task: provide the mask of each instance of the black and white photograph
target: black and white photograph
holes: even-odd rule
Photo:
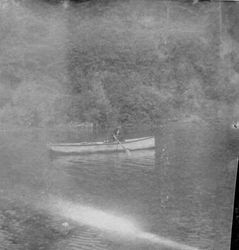
[[[0,250],[239,250],[239,245],[239,16],[239,1],[234,0],[0,0]]]

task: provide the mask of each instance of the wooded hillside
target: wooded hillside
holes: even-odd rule
[[[239,55],[234,26],[236,22],[233,16],[235,3],[225,6],[216,2],[208,2],[195,4],[185,1],[174,2],[160,1],[90,1],[82,3],[72,3],[64,7],[62,3],[49,4],[49,1],[16,1],[12,0],[5,3],[0,9],[1,13],[0,36],[1,61],[0,84],[0,123],[28,126],[47,126],[61,123],[90,121],[104,128],[119,123],[125,126],[157,125],[169,119],[180,119],[186,116],[198,116],[203,119],[210,119],[225,115],[224,110],[233,109],[237,100],[239,88],[237,87],[239,78],[237,67]]]

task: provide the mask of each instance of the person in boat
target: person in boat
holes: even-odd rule
[[[233,124],[233,128],[239,129],[237,128],[239,128],[238,124],[239,126],[238,122],[234,122]]]
[[[120,140],[118,141],[122,140],[122,137],[121,128],[119,125],[118,127],[114,129],[111,136],[112,140],[113,141],[115,141]]]

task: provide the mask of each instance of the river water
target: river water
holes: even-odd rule
[[[216,249],[229,250],[235,177],[236,173],[236,148],[237,142],[234,132],[227,130],[212,131],[209,127],[189,124],[169,125],[156,133],[156,150],[131,152],[130,156],[125,153],[113,154],[83,155],[50,157],[44,143],[49,139],[38,132],[35,136],[23,137],[22,133],[10,134],[2,134],[1,157],[0,181],[1,195],[0,239],[2,243],[0,249],[50,249],[54,250],[99,249],[112,250],[133,249],[137,250],[150,249]]]

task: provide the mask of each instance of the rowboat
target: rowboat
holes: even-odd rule
[[[128,139],[119,143],[119,142],[93,142],[71,143],[48,144],[48,147],[51,152],[59,153],[64,154],[73,154],[78,153],[76,154],[98,153],[119,152],[121,152],[126,150],[135,151],[133,150],[138,150],[153,149],[155,146],[155,138],[153,137],[141,137],[143,138]]]

